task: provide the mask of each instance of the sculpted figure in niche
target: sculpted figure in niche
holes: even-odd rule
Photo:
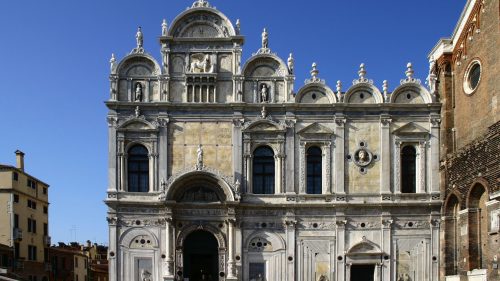
[[[135,92],[135,99],[133,99],[137,102],[141,102],[143,97],[143,95],[142,84],[140,83],[136,83]]]
[[[268,84],[262,84],[260,92],[261,98],[261,102],[263,103],[267,103],[268,101],[269,89],[267,85]]]
[[[144,269],[142,269],[141,272],[141,281],[152,281],[151,277],[151,273],[148,271]]]
[[[199,54],[191,56],[191,61],[189,72],[194,73],[208,73],[212,72],[211,68],[211,64],[210,57],[208,54],[203,56],[202,54]]]
[[[408,273],[403,273],[405,274],[400,274],[398,280],[399,281],[411,281],[411,279]]]
[[[267,31],[265,27],[262,33],[262,48],[264,49],[268,49],[269,43],[268,45],[269,41],[268,43],[269,36]]]
[[[136,34],[136,38],[137,48],[142,48],[143,46],[143,37],[142,28],[140,27],[138,27],[138,30]]]
[[[328,281],[327,277],[325,275],[321,275],[318,280],[319,281]]]
[[[361,149],[356,152],[354,159],[358,165],[363,166],[367,166],[371,161],[371,156],[369,152],[364,149]]]

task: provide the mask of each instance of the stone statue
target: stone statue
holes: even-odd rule
[[[319,278],[318,281],[328,281],[327,277],[326,276],[322,274]]]
[[[162,36],[167,36],[168,32],[168,27],[166,19],[163,19],[162,26]]]
[[[267,84],[262,84],[260,93],[261,95],[261,101],[262,103],[266,103],[268,102],[268,98],[269,90]]]
[[[116,67],[116,59],[114,54],[113,52],[110,60],[110,72],[113,73]]]
[[[138,105],[135,109],[135,116],[137,119],[140,115],[140,109]]]
[[[411,281],[411,279],[408,273],[403,273],[405,274],[400,274],[398,278],[398,281]]]
[[[262,48],[264,49],[268,49],[269,44],[268,39],[270,38],[268,38],[269,36],[267,31],[265,27],[262,33]]]
[[[136,102],[140,102],[142,101],[143,95],[142,85],[141,83],[137,83],[136,85],[135,92],[135,100]]]
[[[136,39],[137,47],[138,49],[143,48],[143,37],[142,28],[140,27],[138,27],[138,30],[136,34]]]
[[[200,169],[203,167],[203,149],[201,143],[198,147],[197,152],[197,168]]]
[[[295,59],[294,61],[293,55],[294,54],[290,53],[288,60],[287,59],[289,73],[292,74],[293,74],[294,70],[294,65]]]

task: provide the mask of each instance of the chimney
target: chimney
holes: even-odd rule
[[[25,154],[21,151],[20,150],[16,150],[15,152],[16,156],[16,167],[22,171],[24,172],[24,156]]]

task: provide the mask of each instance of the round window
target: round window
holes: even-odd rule
[[[465,76],[464,83],[464,90],[467,95],[472,94],[477,88],[480,82],[481,78],[482,71],[480,62],[476,60],[471,63],[467,69]]]

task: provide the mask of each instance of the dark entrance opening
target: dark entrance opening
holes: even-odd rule
[[[189,278],[190,281],[204,280],[211,281],[218,280],[218,243],[215,237],[209,232],[200,230],[189,234],[184,242],[183,261],[184,269],[183,278]]]
[[[351,272],[350,277],[351,275],[350,281],[374,281],[374,275],[375,265],[371,264],[362,264],[360,265],[352,265],[351,268]]]

